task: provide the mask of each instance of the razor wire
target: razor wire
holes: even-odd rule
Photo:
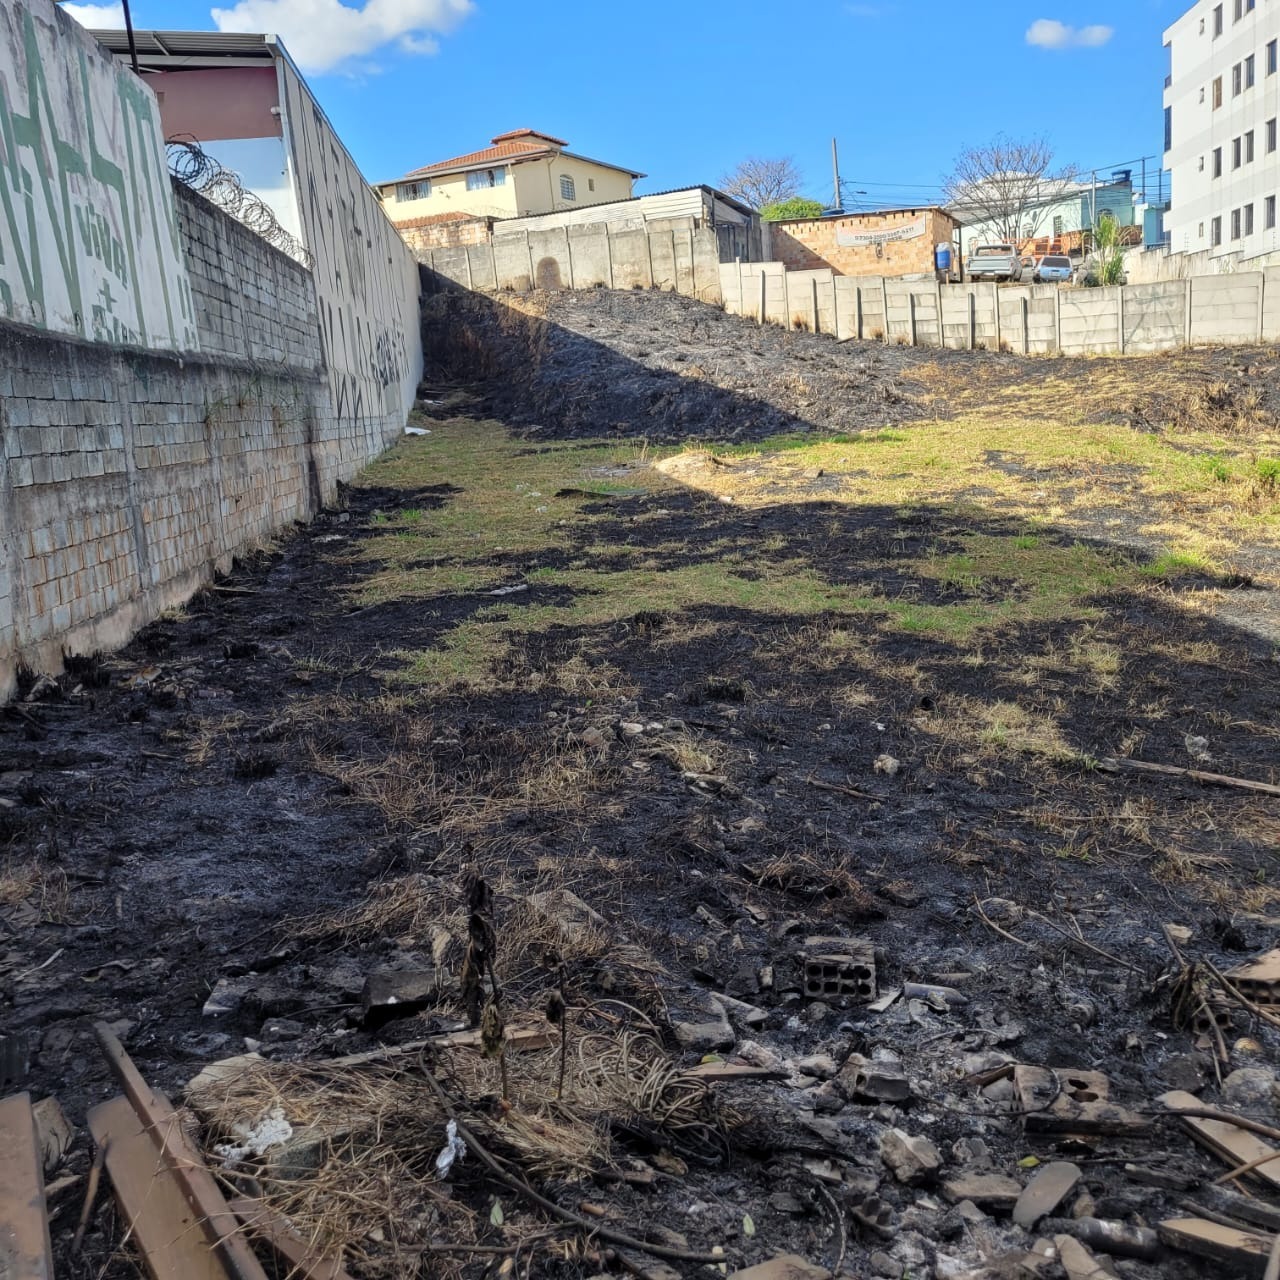
[[[166,158],[171,175],[192,190],[197,192],[257,235],[307,268],[313,265],[311,254],[291,233],[281,226],[273,210],[259,196],[245,188],[239,175],[205,152],[196,139],[179,136],[166,141]]]

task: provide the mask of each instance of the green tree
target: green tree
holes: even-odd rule
[[[793,196],[787,199],[768,204],[761,208],[760,213],[762,218],[767,221],[777,221],[791,219],[820,217],[825,207],[818,201],[797,196]]]

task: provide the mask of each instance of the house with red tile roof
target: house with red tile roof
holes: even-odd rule
[[[466,218],[499,218],[548,213],[633,197],[633,181],[646,176],[640,172],[573,153],[565,140],[524,127],[496,136],[486,148],[416,168],[398,179],[373,184],[390,219],[399,226],[420,226]]]

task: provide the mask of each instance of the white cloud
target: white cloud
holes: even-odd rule
[[[1057,20],[1042,18],[1033,22],[1026,32],[1026,40],[1028,44],[1048,49],[1090,48],[1099,47],[1106,44],[1114,33],[1113,28],[1100,24],[1074,27]]]
[[[305,70],[324,72],[350,59],[360,59],[393,42],[401,49],[412,54],[431,54],[439,48],[433,36],[449,32],[472,10],[472,0],[367,0],[356,8],[337,0],[238,0],[231,9],[214,8],[210,14],[221,31],[274,33],[280,35],[291,54]]]
[[[96,29],[119,29],[124,27],[123,7],[119,4],[82,4],[68,3],[60,6],[63,11],[87,28]]]

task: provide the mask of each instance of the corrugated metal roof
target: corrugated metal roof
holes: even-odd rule
[[[211,59],[258,57],[268,61],[273,57],[270,39],[264,34],[226,32],[149,30],[134,30],[134,39],[139,56],[175,57]],[[127,55],[129,51],[128,35],[125,30],[91,29],[90,34],[110,51],[118,55]]]

